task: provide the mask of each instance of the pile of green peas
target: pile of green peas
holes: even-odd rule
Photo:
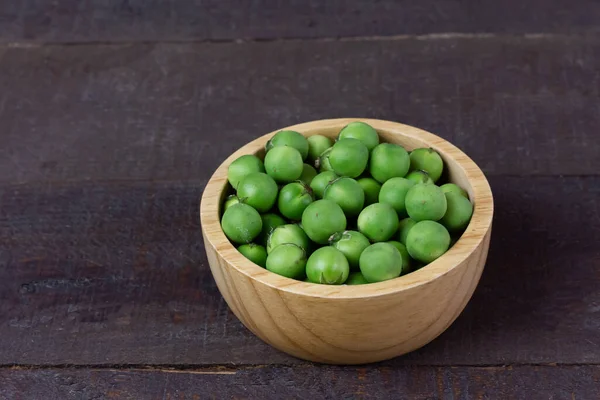
[[[288,130],[279,131],[266,143],[264,160],[252,155],[244,155],[233,161],[228,168],[228,180],[235,193],[224,199],[221,226],[226,236],[246,258],[274,273],[291,278],[319,284],[352,285],[380,282],[413,272],[443,255],[465,230],[472,216],[473,208],[466,190],[453,183],[444,183],[444,162],[438,153],[430,148],[418,148],[409,152],[399,144],[382,143],[376,130],[367,123],[355,121],[342,128],[335,142],[326,136],[314,135],[307,138],[297,132]]]

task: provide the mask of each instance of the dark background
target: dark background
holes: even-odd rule
[[[519,398],[528,399],[591,399],[600,397],[600,3],[595,1],[434,1],[100,1],[0,1],[0,399],[38,399],[373,398],[387,396],[415,399]],[[488,176],[495,198],[496,213],[489,258],[482,280],[467,308],[447,332],[421,350],[387,362],[367,366],[335,367],[306,363],[272,349],[247,331],[228,309],[211,278],[201,238],[197,206],[204,186],[216,167],[233,151],[259,135],[299,122],[332,117],[371,117],[398,121],[429,130],[456,144],[474,159]]]

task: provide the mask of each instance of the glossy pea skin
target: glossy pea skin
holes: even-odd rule
[[[273,178],[264,173],[257,172],[246,175],[238,184],[237,195],[240,201],[251,206],[260,212],[268,212],[273,206],[277,198],[278,188],[277,184]]]
[[[262,220],[259,213],[252,207],[246,204],[238,203],[228,208],[224,213],[221,222],[222,228],[225,234],[232,242],[240,244],[249,243],[261,232],[262,226]]]
[[[276,133],[267,143],[265,147],[266,152],[269,152],[272,148],[280,146],[286,146],[294,148],[298,150],[303,160],[307,158],[309,150],[309,144],[306,138],[301,134],[295,131],[288,130],[284,130]]]
[[[363,209],[359,215],[357,220],[358,230],[373,242],[384,242],[390,239],[397,231],[399,222],[397,213],[389,204],[381,203],[375,203]]]
[[[253,155],[243,155],[235,160],[229,165],[227,174],[229,183],[236,190],[240,180],[245,176],[251,173],[256,172],[266,172],[262,161],[257,157]]]
[[[412,264],[410,255],[409,254],[407,250],[405,245],[398,241],[388,241],[387,243],[391,244],[398,249],[402,257],[402,270],[401,275],[405,275],[411,272],[412,272],[411,264]]]
[[[382,185],[374,179],[369,177],[364,177],[357,180],[359,184],[363,189],[365,196],[364,207],[372,204],[378,202],[380,192]]]
[[[235,195],[231,195],[227,197],[223,205],[223,212],[233,205],[239,203],[239,198]]]
[[[333,141],[329,138],[325,136],[321,135],[313,135],[307,138],[309,146],[308,161],[314,163],[324,151],[328,149],[333,146]]]
[[[238,247],[238,251],[242,254],[248,259],[261,267],[265,268],[266,264],[267,253],[265,247],[261,245],[253,243],[248,244],[244,244]]]
[[[402,271],[402,256],[396,247],[388,243],[383,242],[370,245],[361,255],[359,264],[361,272],[366,280],[371,283],[383,281],[399,277]]]
[[[410,154],[411,170],[421,170],[427,172],[434,183],[438,181],[442,174],[444,166],[442,158],[436,151],[431,148],[420,148],[413,150]]]
[[[329,184],[324,191],[323,199],[331,200],[337,203],[342,209],[347,217],[352,217],[358,215],[363,208],[364,204],[364,192],[361,186],[354,179],[346,177],[340,177]]]
[[[266,153],[264,163],[265,169],[267,174],[280,183],[288,183],[299,179],[303,170],[303,161],[300,153],[294,147],[282,146],[280,147],[274,147]]]
[[[349,265],[345,256],[338,250],[332,247],[322,247],[313,252],[308,259],[306,266],[306,274],[309,280],[314,283],[337,285],[343,284],[347,280],[349,273]]]
[[[294,182],[286,185],[281,189],[277,201],[278,209],[283,216],[291,220],[297,221],[301,219],[303,212],[309,204],[314,200],[311,188],[302,182]]]
[[[363,274],[359,271],[355,271],[350,273],[345,283],[347,285],[355,285],[368,284],[369,282],[364,278]]]
[[[330,155],[333,148],[334,147],[330,147],[330,148],[326,150],[320,155],[318,160],[315,163],[315,167],[321,172],[329,171],[333,171],[333,169],[330,162]]]
[[[416,260],[426,263],[430,263],[441,256],[448,250],[450,242],[450,235],[444,226],[437,222],[431,221],[419,221],[409,232],[406,247],[411,257]]]
[[[367,148],[370,153],[379,143],[379,137],[377,131],[373,127],[366,123],[358,121],[347,124],[340,132],[339,135],[339,139],[353,138],[361,141]]]
[[[406,217],[407,215],[405,204],[406,195],[408,191],[415,183],[407,179],[400,177],[395,177],[386,181],[381,188],[378,199],[380,203],[385,203],[391,205],[398,214],[399,217]]]
[[[434,183],[430,176],[425,171],[417,170],[418,171],[413,171],[409,172],[406,176],[406,179],[412,181],[416,184],[423,183],[427,183],[432,184]]]
[[[406,209],[409,217],[418,222],[425,220],[437,221],[443,217],[447,209],[447,203],[446,198],[442,190],[437,186],[433,184],[417,184],[409,189],[405,201]]]
[[[305,210],[302,216],[302,227],[311,240],[319,244],[327,244],[329,239],[334,233],[344,231],[346,228],[347,221],[343,211],[339,205],[332,201],[323,199],[324,200],[318,200],[310,204]]]
[[[410,165],[410,159],[408,153],[402,146],[390,143],[381,143],[372,150],[369,163],[369,171],[372,177],[382,184],[393,177],[404,177],[408,172]]]
[[[334,234],[330,239],[330,245],[343,253],[348,261],[350,268],[355,270],[359,268],[359,260],[362,253],[370,244],[368,238],[358,231],[347,230],[343,232]]]
[[[399,221],[399,223],[397,236],[397,240],[401,243],[405,245],[406,245],[406,241],[408,234],[410,230],[416,223],[416,221],[410,218],[405,218]]]
[[[468,225],[471,219],[473,212],[473,206],[469,200],[459,193],[453,192],[445,193],[447,204],[447,209],[445,215],[438,221],[447,228],[451,232],[458,232],[464,230]]]
[[[310,165],[305,163],[304,165],[303,163],[303,170],[299,180],[303,181],[306,185],[309,185],[317,174],[317,172],[314,167]]]
[[[306,260],[307,262],[305,250],[293,244],[282,244],[269,253],[266,260],[266,269],[279,275],[294,279],[300,280],[304,278],[305,274]]]
[[[320,199],[323,198],[324,192],[327,186],[336,179],[339,177],[332,171],[324,171],[315,176],[311,182],[310,186],[316,199]]]
[[[369,156],[369,152],[366,146],[359,140],[349,138],[351,139],[339,139],[333,146],[329,158],[330,165],[335,173],[340,176],[346,176],[352,178],[360,176],[367,166]]]
[[[459,194],[463,196],[469,200],[469,196],[467,192],[462,188],[458,185],[453,183],[448,183],[441,186],[440,187],[444,193],[449,193],[454,192]]]
[[[268,237],[266,249],[268,254],[269,254],[277,247],[283,244],[294,244],[302,248],[303,250],[308,251],[310,245],[308,237],[302,228],[297,224],[285,224],[275,228]]]
[[[272,231],[277,227],[286,224],[286,221],[280,215],[273,213],[269,213],[261,215],[262,223],[262,229],[259,235],[256,239],[256,242],[266,247],[268,238]]]

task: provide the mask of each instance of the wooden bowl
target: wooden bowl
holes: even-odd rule
[[[371,124],[378,132],[382,141],[401,144],[408,150],[420,147],[431,147],[438,151],[445,163],[450,181],[458,184],[467,190],[474,205],[474,212],[469,226],[454,246],[440,258],[416,271],[398,278],[382,282],[356,286],[332,286],[308,283],[291,279],[270,272],[247,260],[227,239],[220,226],[221,205],[228,191],[227,172],[229,164],[240,156],[246,154],[264,155],[264,145],[277,131],[258,138],[236,151],[219,166],[207,184],[201,200],[200,216],[205,247],[212,274],[221,293],[232,311],[250,331],[274,347],[298,358],[328,364],[361,364],[389,359],[420,348],[444,332],[463,310],[479,281],[488,254],[493,212],[493,200],[490,187],[483,173],[473,161],[455,146],[437,136],[417,128],[393,122],[370,119],[331,119],[304,123],[284,128],[297,131],[306,136],[319,134],[334,138],[347,123],[358,120]]]

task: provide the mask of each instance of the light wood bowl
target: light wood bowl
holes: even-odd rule
[[[308,136],[319,134],[334,138],[347,123],[358,120],[371,124],[379,133],[382,141],[402,144],[408,151],[420,147],[431,147],[438,151],[444,160],[450,181],[458,184],[467,190],[474,205],[472,220],[464,233],[453,247],[439,259],[412,273],[384,282],[355,286],[334,286],[315,284],[290,279],[270,272],[249,261],[227,239],[220,226],[221,205],[228,189],[227,170],[230,163],[243,154],[264,154],[264,145],[278,130],[252,141],[235,152],[220,165],[207,184],[201,200],[200,217],[205,247],[211,270],[219,290],[233,312],[250,331],[272,346],[298,358],[328,364],[360,364],[385,360],[410,352],[427,344],[447,329],[464,309],[479,281],[488,253],[493,213],[493,200],[490,187],[483,173],[473,161],[454,145],[426,131],[398,123],[380,120],[358,118],[321,120],[286,127]]]

